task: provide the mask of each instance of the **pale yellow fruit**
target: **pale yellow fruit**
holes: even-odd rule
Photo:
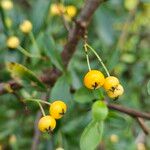
[[[110,141],[113,143],[117,143],[119,140],[118,136],[119,135],[114,134],[110,135]]]
[[[128,10],[132,10],[136,8],[138,4],[139,0],[125,0],[124,3],[125,8]]]
[[[24,20],[22,24],[21,23],[19,29],[20,27],[20,29],[23,33],[27,33],[31,32],[32,28],[32,23],[28,20]]]
[[[2,0],[0,4],[3,9],[6,10],[11,10],[13,7],[13,2],[10,0]]]
[[[8,48],[13,48],[13,49],[18,47],[20,43],[19,38],[15,36],[12,36],[7,39],[7,43],[6,43]]]
[[[119,97],[120,96],[124,93],[124,89],[122,85],[120,84],[117,85],[119,86],[116,86],[114,90],[111,90],[107,91],[107,93],[109,97],[114,99]]]
[[[55,119],[51,116],[47,115],[49,116],[45,116],[40,119],[38,123],[38,129],[42,132],[51,131],[56,127],[56,123]]]
[[[67,6],[65,7],[66,13],[70,18],[72,18],[76,15],[77,11],[76,7],[72,5]]]

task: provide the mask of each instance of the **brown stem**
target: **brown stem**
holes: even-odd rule
[[[149,129],[145,123],[143,119],[138,117],[137,120],[138,124],[139,124],[143,131],[146,135],[150,134],[150,130]]]
[[[75,23],[72,28],[73,29],[70,29],[68,37],[68,42],[66,43],[62,52],[62,59],[65,67],[67,67],[67,66],[75,51],[78,43],[81,38],[83,37],[87,27],[88,27],[88,25],[94,13],[98,7],[103,1],[104,0],[86,0],[85,4],[79,15],[75,21]]]
[[[37,150],[37,148],[38,144],[39,144],[40,132],[37,127],[38,122],[42,115],[41,111],[38,111],[37,113],[35,122],[34,127],[34,135],[32,143],[31,150]]]
[[[150,113],[142,112],[138,111],[134,109],[128,108],[120,105],[112,104],[107,104],[108,108],[113,110],[117,110],[118,111],[129,115],[133,117],[137,117],[144,118],[150,120]]]

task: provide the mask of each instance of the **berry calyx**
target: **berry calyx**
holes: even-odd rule
[[[114,90],[111,90],[107,91],[108,96],[111,98],[115,99],[122,95],[124,93],[124,89],[122,85],[120,84],[118,84]]]
[[[119,81],[116,77],[112,76],[108,76],[110,77],[105,78],[105,81],[103,86],[106,91],[110,90],[114,90],[116,87],[117,85],[118,87]]]
[[[106,104],[104,103],[106,102],[100,101],[99,100],[95,102],[92,106],[92,111],[93,119],[97,121],[100,121],[105,120],[108,114],[108,109]]]
[[[52,116],[56,119],[58,119],[62,118],[65,113],[66,113],[67,109],[67,105],[62,101],[58,100],[58,101],[53,102],[50,106],[49,112],[51,116]]]
[[[54,118],[52,116],[48,115],[43,117],[39,120],[38,125],[38,129],[42,132],[51,132],[56,126],[56,122]]]
[[[103,85],[105,80],[104,75],[102,74],[103,73],[97,70],[91,70],[85,75],[84,80],[84,84],[87,88],[92,89],[97,89]]]

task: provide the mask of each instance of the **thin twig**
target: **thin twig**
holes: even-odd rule
[[[101,3],[102,5],[103,0],[86,0],[85,3],[84,7],[83,8],[79,14],[76,20],[75,19],[75,24],[73,26],[70,30],[69,32],[68,39],[67,43],[65,45],[61,55],[62,55],[62,59],[65,67],[67,67],[69,62],[73,55],[75,51],[77,46],[80,39],[84,37],[85,33],[86,30],[89,24],[94,13],[99,6]]]
[[[108,103],[107,105],[109,109],[115,110],[129,115],[133,117],[137,117],[144,118],[150,120],[150,113],[142,112],[138,111],[134,109],[129,108],[119,105],[114,104],[110,104]]]
[[[147,135],[150,134],[150,130],[149,129],[142,118],[138,117],[137,116],[137,121],[140,126],[145,134]]]
[[[36,119],[34,125],[34,135],[32,144],[31,149],[32,150],[37,150],[37,146],[39,143],[39,138],[41,133],[40,132],[37,127],[38,122],[42,115],[41,111],[38,111],[36,117]]]
[[[42,114],[40,110],[37,112],[36,119],[34,125],[34,135],[32,143],[31,150],[37,150],[38,148],[38,147],[40,140],[40,134],[41,134],[37,127],[39,119],[41,118]],[[42,100],[43,98],[43,101],[47,101],[49,98],[49,93],[50,93],[48,89],[47,93],[44,93],[41,97]]]
[[[90,45],[86,43],[85,46],[89,48],[95,55],[101,64],[105,71],[108,77],[109,76],[110,76],[109,72],[107,68],[103,62],[101,58],[98,54]]]

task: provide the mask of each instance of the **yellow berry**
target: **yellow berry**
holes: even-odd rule
[[[62,101],[58,100],[54,102],[50,105],[50,107],[49,112],[51,116],[52,116],[56,119],[58,119],[62,118],[64,114],[65,114],[67,110],[67,105]]]
[[[38,129],[43,132],[49,131],[47,132],[49,132],[53,130],[56,126],[56,121],[52,116],[48,115],[43,117],[39,120],[38,125]]]
[[[51,15],[61,15],[61,13],[64,13],[65,9],[65,7],[61,4],[51,4],[50,11]]]
[[[92,70],[90,71],[85,75],[84,80],[84,84],[87,88],[92,89],[97,89],[103,85],[105,80],[104,76],[100,71],[96,70]]]
[[[136,8],[138,4],[139,0],[125,0],[124,3],[125,8],[128,10],[132,10]]]
[[[107,93],[109,97],[114,99],[119,97],[120,96],[124,93],[124,89],[123,89],[122,85],[118,84],[119,85],[115,87],[115,89],[107,91]]]
[[[117,143],[119,140],[118,135],[114,134],[113,133],[110,137],[110,141],[113,143]]]
[[[20,42],[18,38],[19,37],[13,36],[12,36],[8,38],[7,41],[7,47],[12,48],[13,48],[13,49],[18,47],[20,43]]]
[[[13,4],[11,0],[2,0],[0,4],[3,9],[6,10],[11,10],[13,8]]]
[[[137,150],[146,150],[146,148],[144,144],[142,143],[137,143]]]
[[[28,20],[24,20],[22,24],[21,24],[19,28],[20,28],[20,30],[24,33],[29,33],[32,29],[32,23]]]
[[[57,147],[59,148],[56,148],[56,150],[63,150],[65,149],[61,147]]]
[[[15,135],[14,134],[10,136],[9,140],[9,144],[15,144],[17,141],[17,139]]]
[[[106,91],[113,89],[119,84],[119,80],[115,77],[114,76],[110,76],[106,78],[103,86]]]
[[[68,5],[70,6],[66,6],[65,8],[67,15],[71,18],[72,18],[76,15],[77,11],[76,7],[72,5]]]

